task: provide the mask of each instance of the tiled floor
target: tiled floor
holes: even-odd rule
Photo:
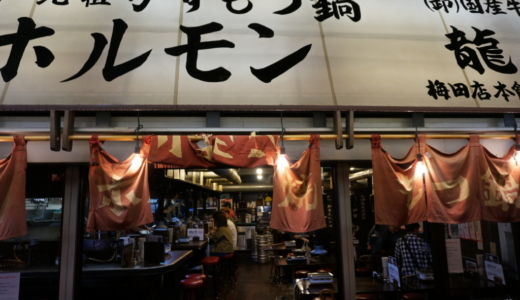
[[[228,288],[225,289],[222,295],[219,299],[226,300],[279,300],[283,299],[292,300],[293,296],[292,285],[288,284],[272,284],[271,282],[272,278],[269,278],[269,274],[271,267],[270,263],[264,264],[260,264],[252,262],[250,257],[250,253],[246,252],[240,252],[238,258],[238,277],[237,284],[233,292]]]

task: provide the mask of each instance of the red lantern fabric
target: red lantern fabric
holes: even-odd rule
[[[103,150],[97,136],[93,136],[89,141],[90,145],[91,164],[89,172],[90,204],[87,231],[101,230],[112,231],[124,230],[154,222],[151,210],[148,180],[148,169],[147,158],[149,151],[148,143],[144,143],[139,154],[134,154],[126,160],[121,162]]]
[[[300,233],[317,230],[326,227],[323,204],[320,159],[320,139],[318,135],[312,135],[310,141],[310,146],[305,151],[299,161],[293,164],[287,162],[285,155],[278,159],[274,167],[273,190],[273,198],[271,224],[271,228],[279,230]]]
[[[259,136],[252,135],[250,136],[243,136],[222,135],[218,136],[210,136],[210,143],[213,147],[213,159],[216,164],[220,164],[243,168],[253,168],[265,165],[274,165],[276,160],[278,149],[278,137],[273,135]]]
[[[27,235],[25,199],[26,177],[27,158],[26,143],[23,136],[15,136],[13,149],[10,155],[5,159],[0,160],[0,240],[8,239]]]

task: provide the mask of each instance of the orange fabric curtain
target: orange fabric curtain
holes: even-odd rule
[[[25,198],[27,157],[26,144],[23,136],[14,136],[14,146],[12,151],[8,158],[0,160],[0,240],[8,239],[27,235]]]
[[[372,152],[376,224],[399,225],[422,221],[457,224],[481,220],[500,222],[520,222],[520,197],[519,193],[520,173],[519,163],[513,158],[515,151],[513,146],[503,158],[496,157],[481,145],[477,135],[472,135],[468,144],[453,154],[444,153],[426,144],[424,135],[419,135],[419,141],[403,159],[395,159],[383,150],[379,136],[375,135],[372,139]],[[424,176],[415,172],[417,163],[416,158],[419,147],[426,169]],[[404,165],[405,169],[400,168]]]
[[[326,227],[323,203],[321,174],[320,159],[320,139],[318,135],[312,135],[309,148],[306,149],[300,160],[293,164],[288,162],[282,158],[277,161],[274,167],[273,190],[273,202],[271,222],[271,228],[279,230],[300,233],[317,230]]]
[[[89,172],[90,204],[87,231],[102,230],[112,231],[123,230],[153,222],[153,218],[149,201],[148,170],[147,158],[149,150],[148,144],[144,143],[139,154],[134,154],[126,160],[121,162],[103,150],[97,136],[93,136],[89,141],[90,145],[91,164]]]

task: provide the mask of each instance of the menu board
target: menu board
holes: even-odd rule
[[[461,247],[460,239],[446,239],[446,251],[447,255],[448,269],[449,273],[463,273],[464,271],[462,262]]]

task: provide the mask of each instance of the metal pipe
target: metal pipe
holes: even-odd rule
[[[272,191],[274,186],[270,185],[255,185],[245,184],[243,185],[236,185],[222,186],[222,191],[225,192],[238,192],[242,191],[247,192],[245,191],[260,192]]]
[[[349,179],[350,181],[354,181],[372,176],[373,172],[373,170],[371,169],[367,169],[369,170],[366,170],[355,173],[349,175]]]
[[[214,169],[213,172],[221,177],[226,179],[235,184],[241,184],[242,182],[241,178],[236,169]]]
[[[469,139],[471,134],[425,134],[427,139]],[[136,141],[136,135],[100,135],[98,138],[103,141]],[[482,139],[514,139],[516,135],[512,134],[477,134]],[[415,134],[381,134],[381,139],[415,139]],[[311,136],[308,134],[304,134],[300,135],[284,135],[284,140],[308,140]],[[25,136],[25,141],[49,141],[50,137],[41,135],[43,136]],[[69,140],[89,140],[92,135],[70,135]],[[325,140],[335,140],[338,136],[334,134],[326,134],[320,135],[320,139]],[[355,134],[354,139],[369,139],[373,136],[370,134]],[[13,136],[4,136],[0,138],[0,142],[13,142]],[[201,141],[203,138],[199,136],[189,136],[190,141]],[[347,138],[350,136],[345,134],[344,133],[343,138]],[[143,135],[137,138],[142,139]]]

